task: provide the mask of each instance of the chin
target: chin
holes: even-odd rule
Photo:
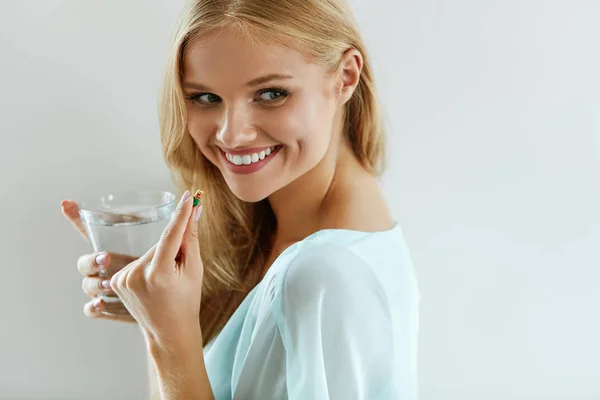
[[[259,202],[263,200],[269,196],[273,191],[266,188],[262,185],[246,184],[234,183],[230,184],[228,181],[229,188],[236,197],[245,202],[254,203]]]

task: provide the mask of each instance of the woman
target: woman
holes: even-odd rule
[[[140,326],[147,342],[154,390],[163,398],[192,399],[413,399],[417,398],[416,355],[419,292],[400,226],[393,220],[378,182],[384,159],[384,137],[371,69],[362,39],[344,0],[196,0],[189,3],[179,22],[167,68],[161,106],[161,133],[166,161],[185,192],[177,212],[157,246],[104,282],[97,275],[98,261],[110,264],[111,254],[82,256],[78,268],[85,275],[83,289],[92,297],[115,290]],[[102,300],[94,299],[83,308],[88,317],[105,317]],[[63,201],[63,212],[82,232],[75,202]],[[188,190],[204,189],[203,207],[194,210]]]

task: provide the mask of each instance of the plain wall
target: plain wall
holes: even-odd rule
[[[389,130],[389,163],[382,181],[397,220],[403,225],[418,276],[422,299],[419,370],[421,399],[492,400],[519,399],[600,399],[600,322],[599,318],[600,244],[600,2],[596,0],[545,1],[517,0],[355,0],[353,4],[372,57]],[[91,250],[60,214],[60,201],[93,192],[131,188],[174,189],[162,159],[157,122],[157,96],[173,25],[183,1],[2,0],[0,4],[0,161],[2,226],[0,248],[3,287],[0,291],[0,399],[144,399],[146,391],[144,344],[136,326],[87,319],[81,311],[85,300],[75,260]]]

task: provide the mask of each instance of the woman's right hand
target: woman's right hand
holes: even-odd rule
[[[110,277],[118,271],[136,259],[136,257],[127,256],[123,255],[104,252],[87,254],[80,257],[77,263],[77,267],[79,271],[84,277],[82,283],[82,290],[93,299],[86,303],[83,308],[84,314],[90,318],[98,318],[129,322],[137,322],[130,314],[118,315],[105,314],[102,312],[106,306],[105,302],[97,296],[101,294],[116,295],[110,288]],[[88,243],[90,242],[82,222],[79,213],[78,205],[73,200],[64,200],[61,204],[63,214]],[[99,277],[99,272],[104,269],[107,270],[108,276],[104,277]]]

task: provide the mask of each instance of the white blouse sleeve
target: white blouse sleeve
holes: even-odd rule
[[[280,287],[275,292],[273,313],[280,333],[285,353],[285,376],[288,398],[292,400],[317,399],[321,400],[382,399],[395,399],[391,371],[393,349],[391,316],[385,293],[377,277],[369,265],[349,250],[329,244],[299,252],[280,278]]]

